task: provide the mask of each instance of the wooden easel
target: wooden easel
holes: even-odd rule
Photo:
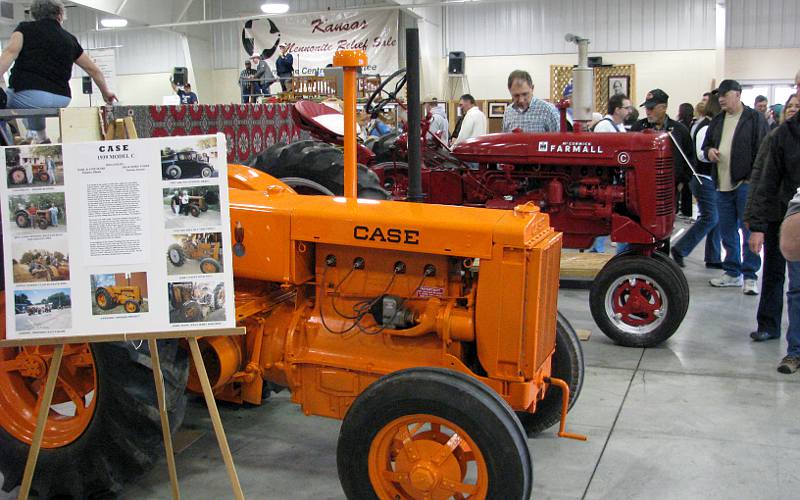
[[[234,496],[237,500],[244,500],[244,496],[238,477],[211,386],[197,340],[201,336],[233,336],[245,334],[244,327],[199,331],[159,332],[136,334],[125,334],[82,336],[44,339],[0,340],[0,348],[31,346],[55,346],[47,376],[44,392],[37,414],[36,427],[26,463],[23,477],[17,500],[27,500],[30,492],[33,476],[40,451],[47,419],[64,351],[64,345],[69,344],[148,340],[150,350],[154,379],[161,420],[162,431],[173,500],[180,500],[180,495],[174,453],[166,404],[164,382],[161,370],[157,344],[157,340],[186,339],[189,344],[194,365],[200,381],[218,443],[231,483]]]
[[[104,132],[103,140],[112,140],[137,139],[138,135],[136,131],[134,122],[132,117],[124,117],[126,118],[116,119],[110,122],[109,122]]]

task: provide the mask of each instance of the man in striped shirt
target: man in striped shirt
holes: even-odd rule
[[[520,129],[524,132],[560,132],[560,117],[557,109],[553,105],[533,96],[533,84],[531,76],[527,71],[515,70],[509,75],[507,85],[513,101],[511,105],[507,107],[503,119],[503,132],[510,132],[516,129]]]

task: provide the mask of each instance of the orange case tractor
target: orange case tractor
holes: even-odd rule
[[[94,297],[96,304],[103,310],[110,310],[122,304],[126,313],[138,313],[143,302],[139,286],[108,286],[106,287],[98,287],[95,292]]]
[[[345,197],[301,196],[275,179],[248,167],[230,166],[229,173],[237,322],[248,329],[245,337],[204,337],[201,347],[217,398],[259,405],[269,390],[284,385],[305,413],[343,419],[337,450],[339,477],[346,497],[393,499],[426,498],[528,499],[532,489],[532,464],[525,431],[535,432],[561,421],[560,436],[583,438],[563,432],[567,408],[576,398],[582,381],[583,359],[573,331],[557,313],[561,237],[534,205],[525,205],[510,211],[356,199],[355,118],[355,82],[357,66],[367,63],[363,51],[338,52],[334,63],[345,68]],[[72,418],[51,418],[40,465],[38,488],[46,495],[66,491],[87,496],[101,486],[114,488],[146,466],[141,457],[157,459],[159,448],[135,444],[146,438],[159,443],[158,421],[144,421],[149,412],[107,410],[115,403],[131,408],[130,400],[145,392],[144,369],[121,362],[126,346],[99,344],[90,347],[73,346],[65,353],[63,370],[72,370],[55,394],[82,407]],[[0,444],[21,454],[32,433],[31,408],[37,398],[25,395],[25,382],[42,376],[48,353],[45,349],[0,350],[0,377]],[[181,417],[181,375],[187,357],[180,347],[165,342],[160,349],[173,422]],[[66,482],[75,469],[58,467],[75,448],[92,457],[94,467],[78,485]],[[0,455],[0,468],[12,488],[21,469]],[[98,386],[97,396],[85,405],[77,396]],[[117,455],[129,456],[123,467],[114,470]],[[135,436],[120,431],[129,425],[136,429]],[[123,453],[136,445],[139,456]],[[189,377],[189,388],[198,386],[195,376]],[[143,358],[139,351],[129,355],[133,361]],[[118,426],[109,414],[123,420]]]

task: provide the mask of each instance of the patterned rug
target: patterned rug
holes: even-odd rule
[[[296,126],[291,118],[291,104],[248,104],[246,105],[191,105],[169,106],[115,106],[111,112],[105,114],[106,123],[118,118],[133,117],[138,137],[142,138],[222,133],[226,135],[228,162],[244,163],[268,147],[277,142],[292,142],[310,138],[307,132],[303,131]]]

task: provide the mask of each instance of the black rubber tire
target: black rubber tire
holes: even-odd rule
[[[172,166],[167,167],[166,172],[168,179],[177,179],[181,178],[182,172],[181,168],[179,166],[175,165],[170,165]]]
[[[31,225],[30,220],[30,216],[26,213],[22,211],[18,211],[15,215],[15,221],[18,227],[23,228],[29,227]]]
[[[140,304],[132,300],[129,300],[124,303],[124,309],[126,313],[138,313],[140,310]],[[129,307],[134,310],[130,311],[129,311]]]
[[[210,178],[213,173],[213,169],[210,167],[203,167],[201,170],[201,177],[206,178]]]
[[[344,168],[343,151],[327,143],[316,141],[299,141],[288,145],[274,145],[257,157],[253,167],[277,178],[294,177],[308,179],[321,185],[338,196],[344,195]],[[360,198],[364,198],[384,200],[390,199],[391,195],[381,187],[378,176],[364,165],[358,165],[357,179],[358,183],[358,194]]]
[[[27,175],[24,168],[20,167],[14,167],[9,171],[8,176],[8,185],[11,186],[27,184]],[[21,173],[24,180],[20,181],[21,182],[16,182],[15,177],[20,177],[17,175]]]
[[[178,244],[173,244],[169,246],[167,253],[167,258],[170,263],[174,266],[179,267],[183,265],[186,261],[186,257],[182,247]]]
[[[687,298],[687,303],[690,302],[690,288],[684,272],[677,263],[666,254],[657,250],[652,255],[661,262],[667,265],[677,277]]]
[[[96,403],[94,417],[85,431],[76,441],[65,447],[41,450],[32,489],[40,499],[73,499],[106,498],[120,490],[123,484],[139,477],[163,457],[162,433],[148,346],[146,341],[138,351],[129,343],[98,343],[91,346],[97,372],[98,388],[95,393]],[[187,398],[185,392],[189,369],[188,356],[177,340],[159,341],[159,353],[165,385],[166,398],[171,430],[175,432],[183,421]],[[3,490],[8,492],[20,484],[29,446],[17,440],[0,427],[0,470],[4,478]]]
[[[554,354],[551,375],[555,378],[564,380],[570,388],[570,397],[568,405],[568,412],[572,409],[580,394],[584,380],[585,366],[581,343],[575,331],[569,321],[558,311],[556,337],[556,349]],[[516,412],[522,425],[530,438],[560,422],[562,407],[562,392],[560,388],[550,385],[544,399],[538,403],[536,413],[522,412]]]
[[[375,155],[373,162],[374,165],[381,162],[392,161],[395,157],[395,145],[400,132],[395,130],[378,138],[371,146],[371,150]]]
[[[590,308],[593,318],[603,333],[616,343],[628,347],[653,347],[665,341],[675,333],[683,320],[688,309],[689,297],[684,288],[685,277],[678,276],[669,265],[660,259],[641,255],[627,254],[615,257],[607,263],[596,277],[590,290]],[[661,287],[667,300],[666,316],[660,324],[649,332],[637,333],[624,331],[616,326],[606,314],[605,301],[606,294],[613,282],[624,276],[634,274],[645,276],[653,281]]]
[[[45,230],[50,226],[50,223],[45,219],[47,218],[41,218],[37,220],[37,225],[40,229]]]
[[[477,380],[461,373],[439,368],[413,368],[386,375],[371,385],[355,400],[344,418],[337,445],[337,464],[341,486],[348,499],[378,499],[369,478],[368,466],[370,446],[380,430],[394,420],[405,415],[424,414],[439,416],[459,426],[473,439],[485,458],[489,474],[489,491],[486,498],[512,500],[530,498],[533,481],[532,460],[523,429],[508,404],[491,389]]]
[[[96,290],[95,295],[95,303],[103,310],[108,310],[112,309],[117,306],[117,303],[113,296],[104,288],[101,287]],[[105,299],[105,306],[101,306],[96,297],[101,296]]]
[[[205,274],[211,274],[220,272],[221,268],[220,263],[216,259],[205,257],[200,260],[199,265],[201,272]],[[207,265],[210,264],[214,267],[214,271],[207,273],[204,269],[205,265]]]
[[[48,182],[50,178],[49,174],[45,172],[41,172],[38,177],[40,181],[46,183]]]
[[[199,217],[201,211],[199,206],[195,204],[190,204],[188,209],[191,215],[195,217]]]

